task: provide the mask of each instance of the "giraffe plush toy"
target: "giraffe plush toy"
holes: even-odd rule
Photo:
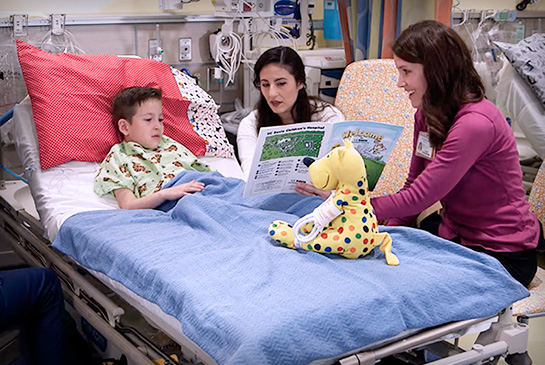
[[[293,227],[285,222],[276,220],[269,227],[269,233],[271,237],[283,246],[294,249],[298,248],[321,253],[339,254],[350,259],[360,258],[368,254],[377,246],[383,251],[388,265],[398,265],[400,260],[391,252],[392,240],[388,233],[379,233],[377,220],[370,202],[366,171],[363,159],[350,141],[344,140],[344,146],[336,147],[324,157],[316,161],[310,162],[309,172],[313,186],[326,191],[335,189],[334,193],[312,213],[298,220]]]

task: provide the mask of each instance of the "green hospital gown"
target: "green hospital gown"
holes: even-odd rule
[[[193,170],[205,172],[214,171],[210,166],[200,161],[184,146],[168,137],[163,136],[157,149],[151,150],[146,148],[135,142],[122,142],[113,146],[102,163],[94,183],[94,192],[100,196],[110,193],[117,189],[124,188],[130,189],[137,198],[143,197],[159,190],[176,175],[183,170]]]

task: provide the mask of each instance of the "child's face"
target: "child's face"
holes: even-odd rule
[[[135,115],[132,118],[130,123],[122,118],[119,122],[119,129],[124,136],[124,140],[139,143],[144,147],[150,149],[156,149],[158,146],[162,136],[164,128],[163,124],[162,101],[155,99],[148,99],[137,106]]]

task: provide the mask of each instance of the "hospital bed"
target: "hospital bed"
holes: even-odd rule
[[[524,79],[509,60],[502,55],[503,64],[498,76],[499,80],[496,88],[497,94],[496,103],[505,115],[511,119],[517,131],[522,132],[531,147],[541,159],[545,159],[545,109],[544,105],[536,93]],[[503,43],[499,43],[505,48],[505,52],[512,51],[512,62],[522,62],[525,54],[527,59],[531,59],[533,64],[538,63],[537,56],[533,58],[529,57],[533,53],[527,52],[520,56],[515,51],[519,45],[508,45]]]
[[[203,179],[208,187],[201,193],[185,197],[173,207],[157,210],[129,211],[118,209],[113,199],[95,197],[91,185],[99,165],[95,162],[71,161],[46,169],[41,169],[33,106],[28,98],[15,107],[12,121],[17,150],[30,185],[10,181],[1,195],[0,234],[29,265],[50,267],[57,272],[62,282],[68,311],[75,317],[79,330],[105,357],[124,358],[131,364],[153,364],[152,360],[174,363],[232,364],[241,363],[314,363],[371,364],[393,356],[411,363],[433,362],[437,364],[493,362],[504,355],[510,364],[525,363],[528,331],[526,324],[512,322],[511,303],[528,296],[527,290],[511,279],[500,264],[489,257],[420,231],[407,228],[386,228],[393,237],[393,250],[402,262],[397,268],[386,265],[379,251],[363,259],[351,260],[278,247],[269,240],[266,228],[272,217],[292,221],[321,202],[319,198],[305,198],[294,194],[267,196],[245,200],[241,195],[243,184],[240,169],[234,158],[202,157],[206,162],[215,166],[220,173],[183,172],[178,179]],[[473,348],[465,352],[454,339],[475,331],[480,334]]]
[[[545,108],[543,104],[529,85],[506,58],[502,56],[503,65],[498,75],[499,79],[496,89],[497,96],[496,103],[505,116],[511,120],[517,141],[517,146],[523,171],[523,182],[528,192],[531,188],[531,183],[535,177],[537,170],[541,161],[545,159]]]
[[[529,145],[541,159],[545,159],[545,108],[529,86],[508,61],[506,61],[499,73],[499,80],[497,88],[497,97],[496,102],[504,114],[510,118],[519,133],[522,131],[523,135],[517,134],[517,138],[526,138]],[[523,150],[521,154],[525,154]]]

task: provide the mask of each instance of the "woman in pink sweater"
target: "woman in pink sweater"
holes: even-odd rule
[[[393,195],[374,198],[371,202],[379,220],[387,220],[389,225],[415,225],[416,216],[435,202],[440,201],[443,207],[429,231],[478,251],[486,253],[498,259],[514,278],[527,287],[537,270],[537,245],[543,234],[537,218],[529,209],[522,183],[522,176],[515,139],[512,130],[499,110],[484,97],[484,87],[474,67],[467,47],[455,31],[435,21],[423,21],[410,26],[402,33],[393,46],[395,64],[399,72],[398,86],[406,90],[415,109],[414,149],[408,178],[402,190]],[[428,219],[423,226],[431,227]]]

